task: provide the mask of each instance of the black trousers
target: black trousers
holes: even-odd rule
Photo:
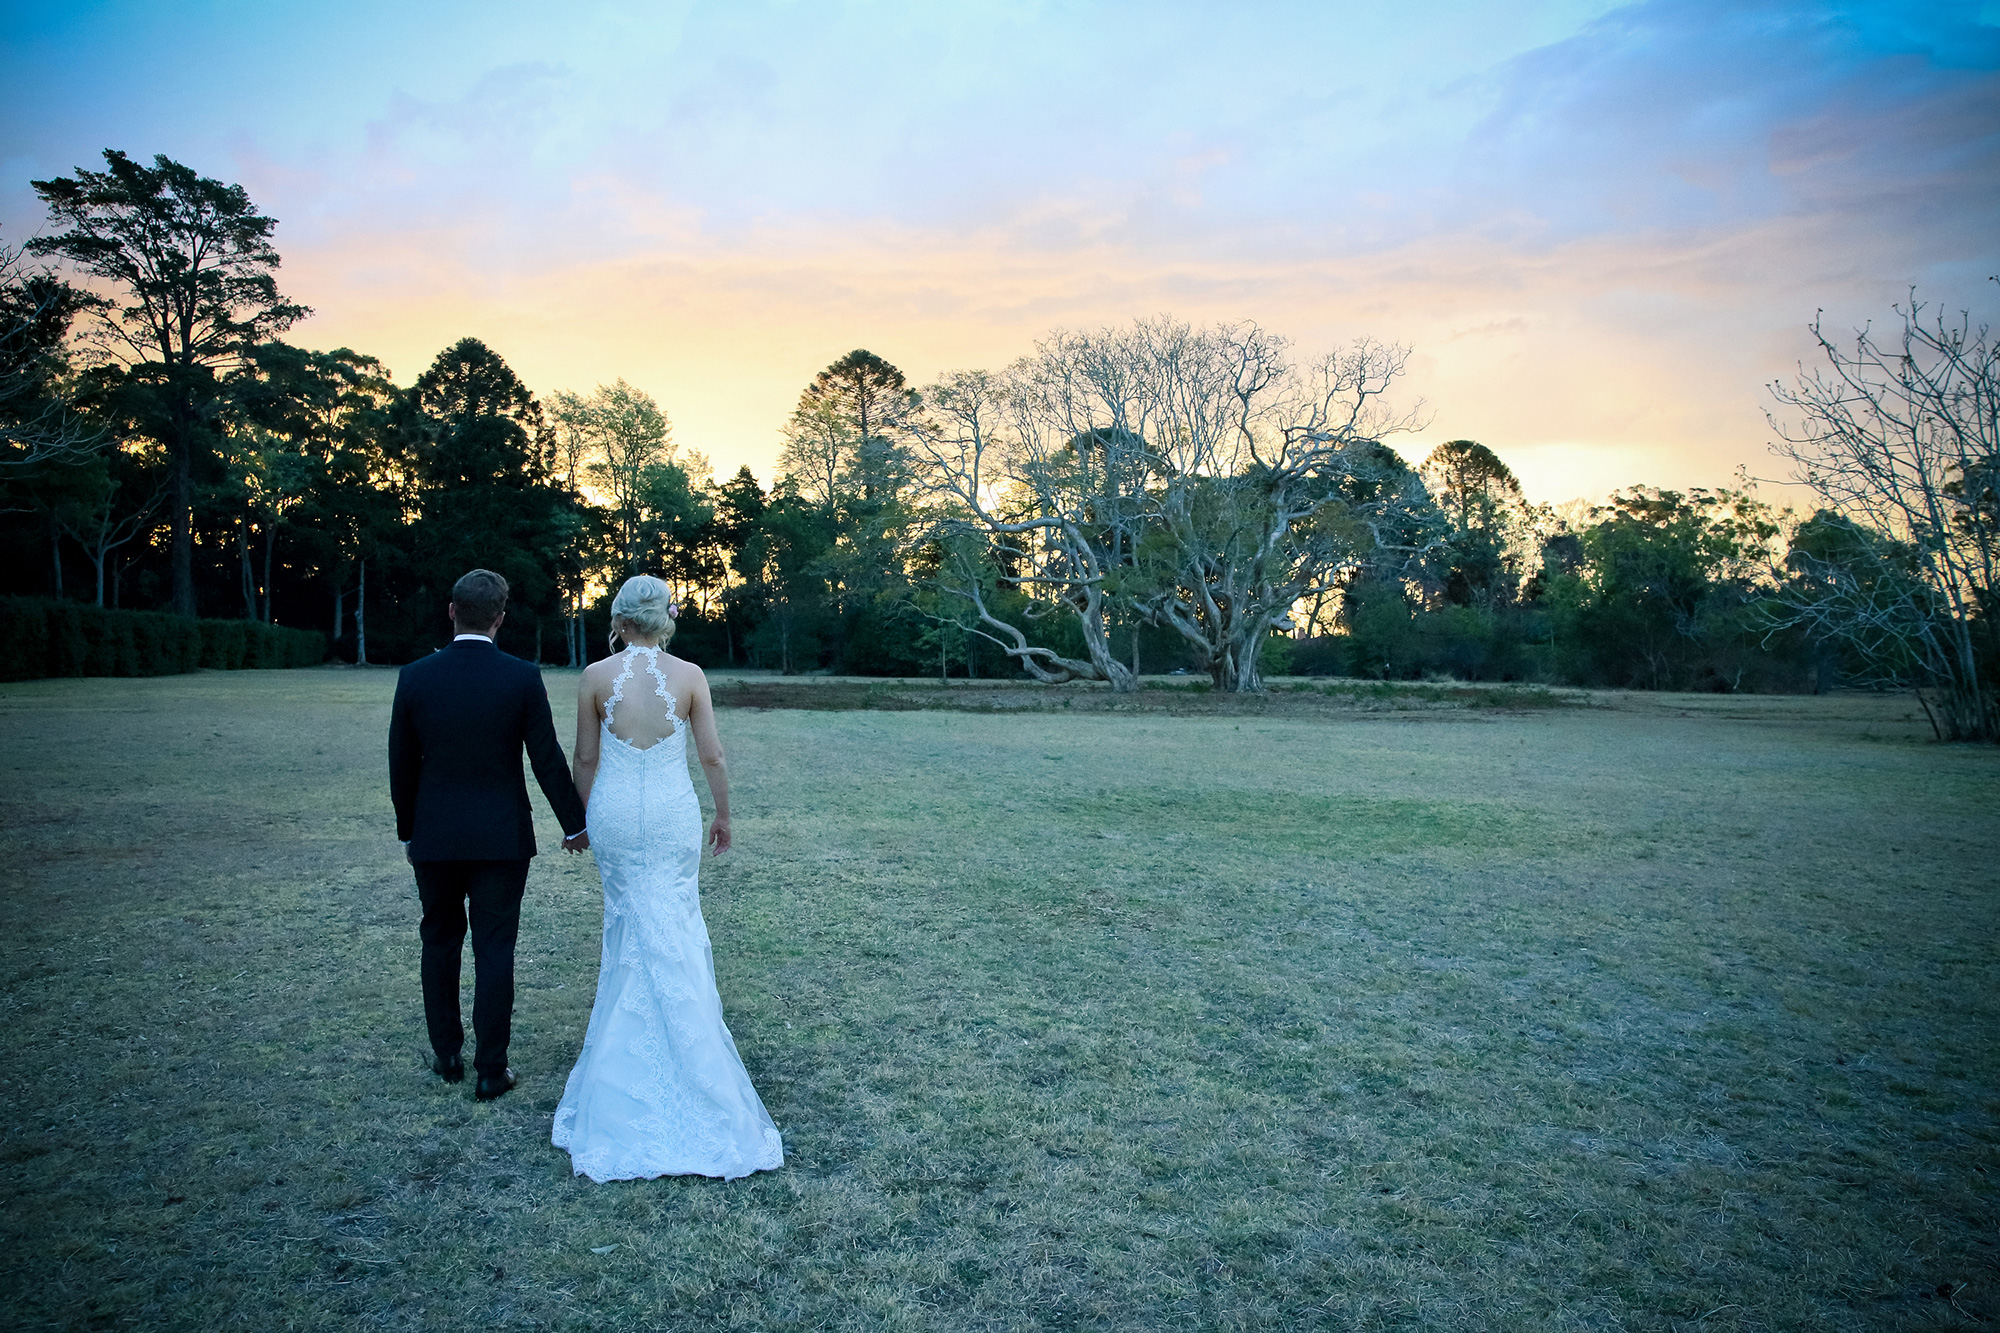
[[[530,862],[510,860],[416,862],[413,867],[423,910],[419,931],[422,942],[421,979],[428,1034],[435,1053],[447,1059],[460,1056],[464,1041],[459,998],[462,948],[470,920],[475,973],[473,1024],[476,1044],[473,1066],[482,1075],[497,1076],[506,1070],[514,992],[514,957],[522,898]]]

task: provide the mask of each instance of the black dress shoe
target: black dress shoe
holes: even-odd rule
[[[453,1057],[448,1060],[442,1056],[436,1056],[432,1066],[433,1072],[449,1083],[458,1083],[463,1081],[466,1072],[461,1057]]]
[[[476,1083],[475,1096],[478,1101],[493,1101],[515,1087],[518,1080],[513,1070],[507,1068],[500,1075],[492,1076],[481,1074]]]

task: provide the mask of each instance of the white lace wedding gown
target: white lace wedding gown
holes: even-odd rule
[[[654,649],[628,648],[605,711],[598,773],[590,795],[587,828],[604,889],[605,915],[599,985],[581,1053],[555,1115],[551,1140],[571,1153],[575,1173],[602,1181],[688,1174],[734,1178],[782,1165],[782,1140],[748,1077],[722,1015],[697,884],[702,838],[701,812],[686,763],[686,720],[678,716]],[[654,688],[622,697],[637,667],[652,677]]]

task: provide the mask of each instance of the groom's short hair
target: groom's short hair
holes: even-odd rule
[[[487,569],[475,569],[463,575],[454,585],[451,598],[457,609],[457,618],[461,623],[478,628],[491,628],[505,610],[509,594],[509,585],[501,575]]]

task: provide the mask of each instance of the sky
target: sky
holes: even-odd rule
[[[624,378],[659,399],[682,446],[771,481],[783,423],[813,373],[857,346],[891,360],[918,386],[950,369],[1003,366],[1056,328],[1095,328],[1162,313],[1197,322],[1254,320],[1309,356],[1366,336],[1414,349],[1400,400],[1425,406],[1424,429],[1393,442],[1412,462],[1443,439],[1479,439],[1515,468],[1532,500],[1594,499],[1634,482],[1680,488],[1785,477],[1769,451],[1768,386],[1815,355],[1808,325],[1895,324],[1894,305],[1917,297],[2000,325],[2000,3],[1653,2],[1139,3],[426,3],[8,3],[0,27],[0,241],[17,245],[46,224],[28,181],[99,164],[103,148],[167,156],[244,187],[278,225],[284,291],[315,309],[291,340],[376,354],[406,384],[460,336],[482,338],[542,397]]]

